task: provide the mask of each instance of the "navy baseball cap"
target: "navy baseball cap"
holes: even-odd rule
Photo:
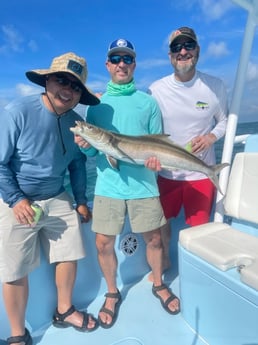
[[[111,55],[120,52],[124,52],[134,57],[136,57],[136,52],[134,47],[132,43],[125,39],[124,39],[121,38],[114,41],[109,45],[108,50],[107,56],[109,57]]]

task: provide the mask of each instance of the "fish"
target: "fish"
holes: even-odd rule
[[[219,183],[218,176],[221,170],[230,165],[227,163],[223,163],[210,166],[208,165],[199,158],[184,148],[176,144],[169,139],[167,134],[149,134],[137,136],[131,135],[126,135],[105,130],[101,128],[88,123],[85,121],[76,121],[76,126],[69,128],[73,133],[80,136],[96,149],[102,152],[106,155],[108,161],[112,168],[118,169],[117,159],[134,164],[143,165],[149,157],[156,157],[160,162],[162,169],[169,170],[184,170],[201,172],[207,176],[223,196]]]

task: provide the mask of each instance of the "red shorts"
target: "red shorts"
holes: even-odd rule
[[[169,219],[173,217],[177,217],[182,206],[184,209],[186,223],[191,226],[198,225],[209,222],[214,200],[215,188],[213,184],[209,179],[205,179],[192,181],[183,181],[173,180],[158,176],[158,183],[160,194],[160,199],[166,219]]]

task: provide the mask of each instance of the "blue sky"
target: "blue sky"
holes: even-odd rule
[[[106,53],[109,43],[118,38],[127,38],[135,45],[137,53],[137,66],[135,74],[136,83],[138,88],[145,91],[150,83],[173,72],[168,57],[168,37],[173,30],[181,26],[190,26],[196,31],[201,49],[201,54],[198,66],[200,70],[217,76],[224,80],[227,87],[230,99],[236,74],[248,12],[230,0],[125,0],[77,0],[73,2],[65,0],[2,0],[0,5],[0,106],[4,105],[14,98],[43,90],[28,81],[24,75],[27,70],[39,68],[48,68],[53,57],[72,51],[86,58],[89,72],[87,84],[94,92],[103,92],[109,79],[105,66]],[[258,121],[258,49],[257,38],[258,34],[257,29],[254,41],[247,74],[244,94],[239,118],[240,122]]]

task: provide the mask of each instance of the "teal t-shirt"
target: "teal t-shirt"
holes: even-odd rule
[[[157,104],[154,98],[146,93],[135,89],[133,82],[129,84],[120,86],[109,82],[107,92],[102,95],[100,105],[88,107],[86,115],[86,121],[101,128],[123,134],[132,135],[156,134],[162,132],[162,126],[161,113]],[[95,189],[95,195],[105,196],[120,199],[134,199],[158,196],[159,194],[156,179],[156,173],[148,169],[143,165],[137,165],[121,161],[117,162],[119,170],[113,169],[109,164],[105,155],[101,152],[96,151],[97,177]],[[90,149],[88,150],[82,150],[87,154],[92,155],[94,150]]]

